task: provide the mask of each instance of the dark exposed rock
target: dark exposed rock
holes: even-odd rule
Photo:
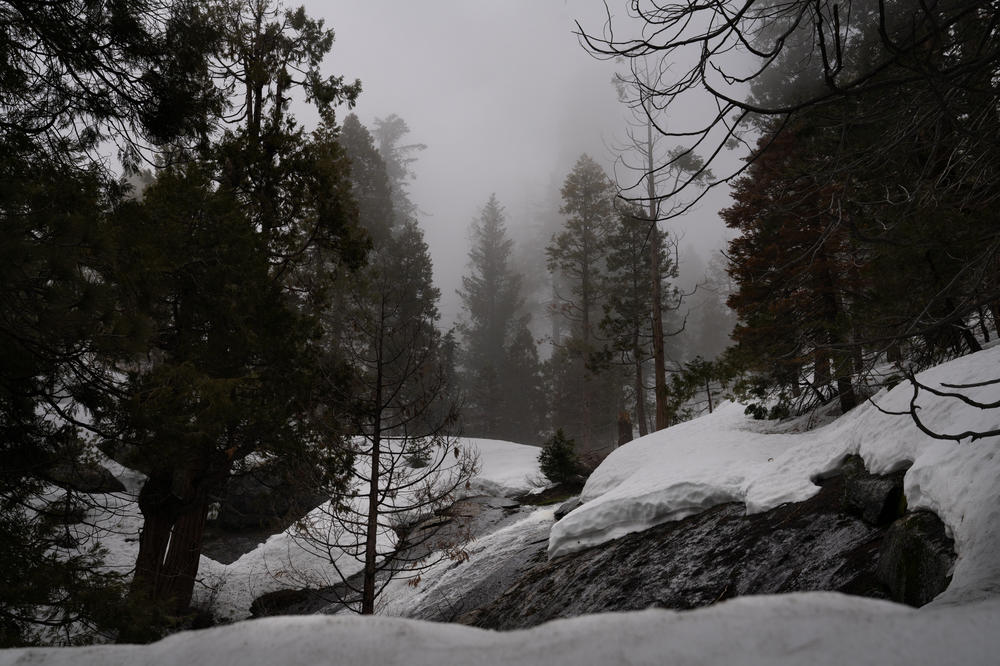
[[[564,502],[580,494],[584,486],[584,481],[577,480],[577,481],[556,484],[539,492],[529,493],[516,498],[521,504],[538,506],[549,505]]]
[[[734,596],[809,590],[834,590],[882,598],[889,595],[874,573],[882,531],[842,512],[843,477],[828,480],[818,494],[805,502],[787,504],[762,514],[747,516],[741,504],[724,504],[686,519],[661,525],[588,550],[545,561],[542,553],[537,564],[497,601],[480,610],[473,621],[476,626],[500,629],[526,628],[553,619],[595,612],[637,610],[652,606],[681,609],[703,606]]]
[[[528,509],[522,509],[517,501],[502,497],[479,496],[460,499],[438,515],[428,517],[409,527],[405,535],[410,545],[401,558],[404,566],[415,558],[423,557],[432,551],[450,547],[503,528],[520,519]],[[319,612],[333,614],[345,609],[340,599],[354,599],[358,595],[350,589],[361,589],[362,572],[348,578],[347,583],[316,589],[301,590],[302,597],[265,595],[253,603],[259,607],[254,615],[307,614]],[[521,562],[511,561],[489,576],[483,579],[460,605],[449,600],[436,604],[429,602],[427,611],[415,615],[422,619],[449,621],[457,614],[492,600],[510,586],[519,576]],[[547,529],[532,552],[543,551],[547,540]]]
[[[817,495],[803,502],[786,504],[760,514],[747,516],[741,504],[719,505],[699,514],[548,561],[541,552],[519,581],[499,598],[462,619],[477,626],[498,629],[526,628],[553,619],[598,612],[636,610],[653,606],[676,609],[696,608],[735,596],[803,591],[833,591],[922,605],[944,590],[955,555],[939,520],[932,514],[916,512],[895,521],[886,536],[886,525],[905,504],[902,498],[902,471],[883,477],[873,477],[854,461],[849,461],[843,474],[824,480]]]
[[[308,601],[313,595],[313,591],[305,589],[285,589],[264,594],[257,598],[251,603],[250,612],[252,617],[258,617],[274,615]]]
[[[840,474],[821,480],[818,494],[803,502],[786,504],[763,513],[747,516],[743,504],[728,504],[576,553],[548,560],[545,552],[548,523],[539,523],[537,533],[524,533],[497,562],[497,552],[479,580],[464,582],[462,590],[440,588],[407,613],[422,619],[460,622],[498,630],[530,627],[552,619],[606,611],[638,610],[653,606],[677,609],[702,607],[734,596],[820,590],[896,600],[916,606],[926,603],[946,587],[955,556],[942,524],[932,513],[920,512],[897,517],[905,509],[902,487],[903,470],[881,478],[868,473],[858,457],[846,460]],[[433,526],[478,536],[505,526],[528,510],[496,498],[479,497],[459,501],[447,515],[435,516],[412,530]],[[259,600],[255,614],[335,612],[343,606],[331,603],[340,587]],[[544,504],[566,499],[564,488],[543,499]],[[563,516],[579,504],[571,500],[558,509]],[[475,560],[454,566],[476,566]]]
[[[84,493],[106,493],[123,492],[127,489],[110,471],[96,462],[83,460],[63,461],[54,465],[45,472],[44,477],[52,483],[62,488]]]
[[[568,500],[558,507],[554,513],[556,520],[560,520],[574,510],[583,504],[581,499],[579,496]]]
[[[327,499],[302,482],[295,470],[276,465],[267,465],[248,472],[230,477],[220,504],[215,524],[222,529],[232,531],[251,531],[266,529],[278,532],[288,527]]]
[[[909,466],[886,475],[872,475],[865,468],[864,463],[860,456],[852,455],[847,458],[841,468],[844,479],[845,490],[844,507],[847,512],[860,517],[869,524],[883,526],[888,525],[905,514],[906,508],[906,501],[903,489],[903,479],[906,470]]]
[[[915,606],[924,605],[945,590],[950,581],[954,560],[953,540],[947,537],[943,524],[934,514],[926,511],[917,511],[897,520],[889,529],[881,545],[877,574],[880,581],[889,588],[892,600]]]

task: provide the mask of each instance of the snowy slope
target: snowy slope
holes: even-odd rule
[[[502,633],[383,617],[313,617],[273,618],[173,636],[153,645],[0,651],[0,664],[238,664],[242,666],[277,663],[310,666],[318,663],[373,664],[658,664],[907,664],[996,664],[1000,642],[1000,437],[960,443],[932,440],[918,431],[907,416],[889,416],[866,404],[824,428],[797,434],[766,433],[771,424],[751,421],[733,404],[710,416],[637,440],[613,453],[592,476],[584,492],[585,504],[555,524],[550,536],[550,552],[563,552],[694,512],[721,501],[745,501],[750,512],[805,498],[816,491],[811,479],[832,470],[847,453],[859,453],[873,472],[886,472],[911,463],[903,481],[910,508],[930,508],[942,518],[955,539],[958,558],[951,587],[928,606],[917,610],[883,601],[826,593],[744,597],[699,610],[604,614],[557,621],[525,631]],[[395,613],[428,600],[431,591],[469,583],[473,564],[493,565],[520,536],[546,524],[551,510],[542,510],[474,545],[471,561],[459,566],[446,565],[417,591],[398,596]],[[1000,427],[1000,410],[982,411],[923,395],[918,401],[924,421],[943,432]],[[924,372],[919,379],[932,385],[992,379],[1000,363],[1000,346]],[[513,450],[499,447],[481,457],[486,480],[505,485],[519,474]],[[905,384],[874,398],[887,411],[908,407],[913,391]],[[981,399],[1000,398],[1000,385],[990,385],[971,394]]]
[[[478,451],[480,470],[472,482],[472,490],[479,494],[485,494],[499,496],[513,496],[526,493],[533,488],[533,483],[541,477],[537,459],[541,448],[506,441],[480,438],[463,438],[462,445],[474,447]]]
[[[0,665],[102,666],[211,664],[215,666],[315,666],[319,664],[441,666],[446,664],[488,666],[608,666],[617,664],[694,666],[807,664],[813,666],[874,665],[939,666],[943,664],[991,664],[1000,652],[1000,601],[995,599],[955,608],[915,610],[886,602],[827,593],[812,593],[766,597],[747,597],[688,612],[657,610],[619,614],[601,614],[552,622],[526,631],[501,633],[460,626],[381,617],[321,616],[270,618],[202,631],[177,634],[151,645],[0,651]]]
[[[194,603],[211,609],[216,617],[226,622],[248,618],[250,605],[255,598],[267,592],[296,587],[329,585],[338,580],[328,560],[304,549],[296,538],[294,526],[274,536],[231,564],[222,564],[204,556],[200,559],[198,583],[195,588]],[[131,498],[136,497],[144,479],[142,475],[122,467],[112,460],[102,461],[128,488],[128,496],[107,495],[92,504],[105,509],[87,520],[96,525],[89,535],[98,539],[107,550],[106,562],[108,566],[127,573],[134,565],[142,522],[137,506]],[[540,477],[537,460],[539,448],[504,441],[463,438],[459,446],[475,448],[479,461],[479,470],[466,492],[474,494],[482,493],[509,496],[526,492],[531,488],[530,480]],[[360,564],[348,557],[341,556],[338,562],[347,576],[360,570]],[[308,518],[327,520],[323,510],[316,510]]]
[[[850,453],[859,453],[873,473],[884,473],[913,464],[904,477],[904,488],[910,509],[927,508],[938,514],[955,540],[958,559],[950,588],[934,603],[946,603],[1000,594],[1000,444],[1000,436],[958,443],[933,439],[919,431],[908,415],[888,415],[869,402],[823,428],[797,434],[770,434],[761,431],[769,426],[743,415],[743,406],[727,403],[712,414],[639,439],[613,452],[589,479],[581,497],[585,503],[553,526],[548,549],[551,557],[601,543],[670,520],[675,520],[725,501],[746,502],[748,513],[764,511],[782,503],[806,499],[819,490],[810,480],[831,471]],[[917,402],[923,422],[943,433],[1000,428],[1000,409],[982,410],[922,392]],[[921,382],[937,388],[942,382],[968,384],[995,378],[1000,362],[1000,345],[979,353],[955,360],[918,375]],[[892,390],[879,393],[872,400],[885,411],[898,412],[908,408],[914,389],[905,381]],[[1000,385],[994,384],[966,392],[972,398],[982,400],[1000,399]]]
[[[295,587],[320,587],[337,583],[339,579],[327,559],[303,548],[293,526],[283,532],[270,537],[267,541],[229,565],[224,565],[202,556],[199,574],[202,584],[197,588],[195,601],[211,608],[216,617],[225,620],[237,620],[249,617],[250,605],[255,598],[268,592]],[[531,486],[526,479],[538,476],[537,448],[504,441],[466,438],[460,441],[460,446],[476,449],[479,461],[479,470],[468,492],[488,492],[500,495],[524,492]],[[354,558],[341,554],[337,561],[342,573],[349,576],[361,570],[361,564]],[[329,521],[327,513],[320,509],[311,514],[306,520]]]

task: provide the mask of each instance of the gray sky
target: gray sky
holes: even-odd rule
[[[364,125],[394,112],[406,120],[411,130],[410,141],[427,144],[415,166],[417,178],[410,187],[411,197],[424,213],[421,219],[434,264],[436,281],[441,289],[443,324],[450,325],[460,307],[455,292],[467,265],[468,225],[493,191],[506,207],[509,227],[517,238],[531,236],[520,231],[529,228],[538,209],[558,195],[558,188],[580,154],[586,152],[610,170],[614,157],[611,147],[622,131],[625,115],[611,84],[614,64],[596,60],[584,51],[573,32],[575,18],[589,30],[600,30],[604,22],[604,6],[600,0],[509,0],[486,2],[463,0],[423,0],[416,2],[377,0],[305,0],[309,15],[323,18],[336,31],[336,42],[326,64],[328,72],[362,80],[363,90],[356,111]],[[720,245],[724,229],[714,213],[725,197],[716,197],[684,220],[685,245],[696,247],[703,254]]]

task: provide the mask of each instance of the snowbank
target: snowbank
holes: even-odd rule
[[[474,447],[478,452],[480,467],[472,486],[476,494],[485,494],[499,496],[512,496],[526,493],[533,488],[533,481],[541,477],[537,458],[541,448],[499,440],[476,438],[464,438],[461,445]]]
[[[595,615],[553,622],[525,631],[500,633],[459,626],[380,617],[324,616],[271,618],[196,632],[177,634],[152,645],[0,651],[0,665],[107,666],[134,664],[161,666],[180,664],[313,666],[322,664],[439,666],[443,664],[476,664],[484,666],[649,664],[696,665],[739,664],[744,666],[794,664],[827,665],[862,664],[922,666],[993,663],[1000,649],[1000,600],[981,601],[958,608],[915,610],[885,602],[826,593],[810,593],[767,597],[744,597],[699,610],[683,612],[652,610],[635,613]]]
[[[761,431],[768,425],[745,416],[741,405],[726,403],[713,414],[640,438],[613,452],[591,476],[582,494],[584,504],[554,525],[550,536],[549,553],[553,557],[597,544],[664,522],[679,519],[723,502],[745,502],[749,513],[764,511],[782,503],[806,499],[819,490],[811,480],[834,469],[850,453],[860,453],[871,471],[881,474],[913,464],[904,477],[904,486],[909,508],[934,510],[956,539],[957,562],[951,587],[934,602],[940,604],[982,598],[1000,593],[1000,437],[957,443],[934,439],[920,432],[908,415],[887,415],[868,402],[823,428],[796,434],[772,434]],[[982,410],[922,392],[917,400],[922,420],[936,431],[946,433],[1000,428],[1000,410]],[[917,375],[921,382],[936,388],[942,383],[969,384],[994,378],[1000,363],[1000,346],[952,361]],[[914,390],[907,381],[872,398],[885,411],[898,412],[908,409]],[[976,400],[996,400],[1000,395],[1000,385],[994,384],[965,392]]]
[[[196,588],[195,602],[211,608],[216,617],[223,620],[237,620],[249,618],[251,601],[262,594],[295,587],[320,587],[336,584],[340,580],[329,559],[334,556],[342,574],[349,576],[361,570],[362,564],[355,558],[335,549],[329,553],[318,552],[318,548],[301,539],[296,533],[296,525],[272,537],[228,566],[202,556],[199,572],[200,586]],[[504,441],[466,438],[460,441],[460,447],[472,447],[478,452],[479,470],[466,494],[490,494],[505,496],[526,492],[530,487],[529,479],[538,476],[538,448]],[[305,521],[315,521],[319,533],[330,523],[329,510],[322,507],[309,515]],[[388,549],[393,535],[380,533],[380,547]]]

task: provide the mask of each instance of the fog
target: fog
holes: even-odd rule
[[[579,155],[587,152],[610,172],[616,156],[613,148],[623,133],[626,114],[611,82],[616,63],[597,60],[582,49],[574,32],[576,19],[589,31],[600,31],[605,23],[605,6],[598,0],[572,2],[521,0],[488,3],[438,0],[415,2],[306,1],[308,14],[324,19],[337,38],[325,65],[326,72],[362,80],[363,91],[355,111],[365,125],[395,112],[407,122],[411,131],[407,143],[424,143],[428,148],[418,154],[410,195],[422,212],[420,220],[431,251],[437,284],[442,293],[442,325],[449,326],[459,314],[458,288],[467,263],[469,224],[493,191],[506,208],[508,228],[519,243],[542,243],[536,230],[539,217],[558,206],[560,185]],[[682,270],[686,254],[699,253],[702,265],[708,253],[721,247],[725,230],[716,213],[726,202],[725,191],[716,191],[683,220],[670,222],[667,229],[682,236]]]

